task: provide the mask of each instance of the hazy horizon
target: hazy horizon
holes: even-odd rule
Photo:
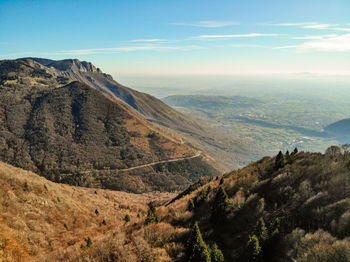
[[[36,1],[2,0],[0,4],[0,59],[13,59],[21,57],[43,57],[53,59],[77,58],[91,62],[106,72],[118,77],[125,77],[147,75],[239,75],[308,73],[330,75],[350,75],[350,2],[345,0],[326,1],[312,0],[280,1],[276,0],[260,1],[211,1],[205,0],[156,2],[151,0],[135,1],[105,1],[101,4],[94,1]]]

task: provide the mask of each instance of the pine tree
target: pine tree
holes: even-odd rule
[[[298,153],[298,149],[296,147],[293,152],[293,156],[294,155]]]
[[[188,209],[189,211],[193,211],[195,209],[195,205],[193,199],[190,199],[188,203]]]
[[[216,194],[213,204],[212,220],[215,222],[218,222],[224,220],[226,217],[226,211],[229,201],[228,195],[227,194],[223,186],[220,186]]]
[[[284,163],[284,157],[282,152],[280,150],[277,156],[276,155],[275,164],[275,170],[279,170],[278,169],[283,167]]]
[[[89,236],[85,241],[86,243],[86,247],[88,248],[92,246],[92,242]]]
[[[145,220],[146,225],[153,223],[158,223],[158,216],[157,216],[155,207],[153,203],[150,203],[149,205],[149,209],[147,214],[146,221]]]
[[[211,262],[224,262],[224,257],[222,252],[218,247],[216,243],[212,246],[211,251]]]
[[[255,232],[259,239],[262,243],[266,241],[268,239],[269,235],[269,233],[265,223],[264,219],[261,217],[258,221],[255,228]]]
[[[261,257],[261,253],[262,249],[260,245],[258,237],[255,235],[250,235],[249,238],[247,245],[247,251],[248,261],[259,261]]]
[[[288,164],[292,163],[292,159],[290,153],[289,155],[289,151],[286,151],[285,158],[285,163]]]
[[[187,248],[186,253],[188,262],[211,262],[211,256],[210,251],[203,239],[197,222],[196,221],[193,227],[189,238],[187,244]]]

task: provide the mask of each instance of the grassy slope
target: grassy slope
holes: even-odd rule
[[[151,249],[137,230],[142,226],[148,208],[147,203],[156,199],[161,202],[172,197],[172,194],[131,194],[120,192],[97,189],[90,189],[53,183],[33,173],[16,168],[4,163],[0,163],[0,228],[0,261],[54,261],[58,260],[75,261],[79,258],[97,260],[103,257],[107,260],[113,257],[119,261],[134,261],[141,251]],[[81,244],[86,245],[85,241],[89,236],[92,241],[92,247],[85,249],[80,248]],[[164,250],[160,251],[155,250],[157,257],[166,260],[167,256]],[[124,219],[127,213],[130,217],[130,222],[126,223]],[[94,212],[98,209],[98,215]],[[102,224],[105,219],[106,225]]]

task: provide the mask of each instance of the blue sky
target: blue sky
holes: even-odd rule
[[[139,1],[134,0],[96,1],[64,1],[34,1],[0,0],[0,59],[11,59],[20,57],[33,56],[57,59],[76,58],[89,61],[100,67],[106,72],[122,76],[155,75],[209,74],[216,75],[308,72],[322,74],[350,74],[350,0],[344,0],[253,0],[214,0]]]

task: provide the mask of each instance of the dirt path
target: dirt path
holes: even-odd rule
[[[147,167],[159,164],[173,162],[181,161],[195,158],[201,156],[201,152],[199,150],[196,155],[188,157],[184,157],[167,160],[164,160],[156,162],[154,162],[147,164],[137,166],[125,169],[118,170],[120,171],[118,172],[129,171],[136,169]]]

